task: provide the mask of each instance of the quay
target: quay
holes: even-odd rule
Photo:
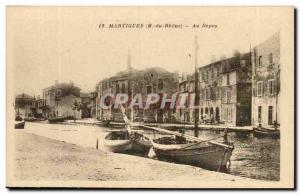
[[[86,180],[98,182],[100,188],[106,185],[107,181],[146,181],[159,182],[163,181],[162,187],[167,187],[171,184],[179,181],[183,182],[187,181],[195,187],[213,187],[217,182],[221,182],[225,185],[232,187],[237,187],[246,186],[251,183],[258,186],[269,181],[256,180],[232,175],[228,174],[215,172],[196,167],[154,160],[136,156],[106,152],[92,148],[83,147],[73,144],[44,137],[24,131],[15,131],[16,145],[15,144],[16,157],[13,159],[16,167],[16,178],[25,181],[52,180],[71,181]],[[145,187],[142,183],[134,187]],[[181,184],[177,184],[176,187],[181,187]]]
[[[208,130],[219,131],[223,131],[227,128],[229,132],[250,132],[254,129],[253,128],[252,126],[233,126],[221,125],[207,124],[206,125],[202,124],[198,125],[198,126],[200,130]],[[154,127],[158,127],[170,130],[176,130],[180,129],[193,130],[194,128],[194,124],[171,123],[170,123],[142,123],[146,126]],[[102,123],[102,122],[95,119],[79,119],[81,120],[76,120],[74,123],[74,120],[68,120],[63,123],[65,124],[71,124],[90,125],[98,125]],[[120,126],[125,125],[125,123],[121,122],[111,122],[109,123],[116,126]]]
[[[205,125],[201,124],[197,127],[201,130],[210,130],[219,131],[223,131],[226,129],[228,129],[228,131],[241,132],[249,132],[253,130],[252,126],[240,126],[234,127],[236,126],[217,125]],[[184,129],[188,129],[192,130],[194,129],[194,125],[192,124],[177,124],[161,123],[163,124],[155,123],[147,123],[146,126],[157,127],[165,128],[166,129],[171,130]]]

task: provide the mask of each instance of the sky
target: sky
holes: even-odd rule
[[[42,89],[54,84],[55,80],[62,82],[73,82],[84,91],[94,91],[97,82],[127,68],[129,51],[131,60],[131,67],[138,69],[144,69],[148,67],[158,66],[172,72],[176,71],[189,73],[194,70],[195,44],[195,36],[198,36],[198,67],[208,64],[214,55],[217,60],[222,56],[231,57],[235,48],[241,52],[249,52],[250,48],[260,43],[275,33],[284,28],[285,22],[281,16],[288,13],[288,8],[266,8],[254,7],[250,8],[200,7],[122,7],[10,7],[7,11],[7,70],[13,74],[15,94],[24,92],[30,95],[42,95]],[[131,24],[181,24],[190,26],[194,24],[199,24],[201,28],[165,29],[149,29],[145,28],[139,29],[117,29],[99,28],[99,24],[112,24],[124,23]],[[203,23],[217,25],[217,28],[202,28]]]

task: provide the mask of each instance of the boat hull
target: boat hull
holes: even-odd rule
[[[104,142],[104,147],[106,151],[108,151],[118,153],[123,153],[128,151],[132,149],[132,141],[127,134],[127,132],[125,131],[111,131],[113,132],[109,132],[105,137]]]
[[[39,120],[33,117],[28,117],[23,119],[25,120],[23,121],[30,122],[34,122]]]
[[[67,119],[63,117],[60,118],[49,118],[48,121],[50,124],[61,122],[63,122]]]
[[[25,125],[25,121],[21,121],[23,122],[19,122],[15,123],[15,129],[24,129]]]
[[[122,153],[127,152],[132,149],[132,144],[131,140],[105,140],[104,143],[104,147],[106,151],[108,151],[116,153]]]
[[[211,170],[220,171],[226,171],[232,152],[233,148],[231,149],[215,145],[204,146],[194,146],[187,149],[181,149],[188,146],[188,144],[183,144],[177,148],[174,148],[174,146],[170,146],[170,149],[167,149],[168,145],[163,145],[163,149],[159,144],[152,142],[154,151],[159,160],[165,160],[183,164],[187,164],[196,166]]]
[[[147,155],[149,153],[150,149],[152,146],[151,142],[146,140],[133,140],[132,143],[132,151],[136,153],[139,153],[143,155]]]
[[[264,128],[254,127],[253,130],[253,135],[258,138],[262,138],[266,137],[273,138],[280,138],[280,130],[276,130]]]

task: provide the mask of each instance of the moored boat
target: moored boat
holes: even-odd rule
[[[119,153],[123,153],[128,151],[131,150],[132,146],[132,141],[129,137],[129,135],[127,131],[111,131],[105,136],[104,143],[104,148],[108,151]]]
[[[132,143],[131,152],[139,154],[144,155],[148,154],[150,149],[152,146],[150,139],[142,134],[141,134],[140,130],[142,126],[141,123],[137,122],[133,122],[129,121],[129,120],[126,114],[125,115],[125,110],[123,106],[121,105],[120,107],[123,117],[125,124],[126,130],[129,135],[129,139],[130,139]]]
[[[114,122],[108,121],[101,121],[103,122],[99,122],[98,121],[97,126],[102,127],[104,127],[116,129],[121,129],[125,128],[125,124],[123,123]]]
[[[211,170],[220,171],[226,171],[228,167],[232,153],[234,149],[233,145],[229,143],[228,144],[222,143],[217,142],[209,140],[202,140],[196,137],[191,136],[158,128],[144,126],[147,128],[162,132],[168,134],[173,135],[153,139],[152,142],[153,149],[158,159],[170,161],[179,163],[192,165],[200,167]]]
[[[116,129],[121,129],[125,128],[125,123],[114,122],[110,122],[108,125],[108,127]]]
[[[38,119],[34,117],[27,117],[23,119],[25,120],[23,121],[31,122],[38,121]]]
[[[66,120],[66,117],[56,117],[52,118],[48,118],[48,122],[52,124],[54,123],[63,122]]]
[[[253,127],[253,133],[255,137],[261,138],[266,137],[275,138],[279,138],[280,136],[280,130],[278,129],[265,127],[259,126],[257,127]]]
[[[152,146],[151,141],[149,138],[139,133],[135,132],[133,132],[132,134],[131,132],[130,138],[132,141],[132,151],[135,153],[139,153],[143,155],[149,154],[148,153]]]
[[[223,171],[226,169],[232,153],[233,147],[226,147],[213,144],[206,142],[200,143],[202,142],[183,140],[182,139],[179,143],[174,136],[169,137],[163,137],[156,139],[152,140],[153,149],[158,159],[170,161],[184,164],[188,164],[201,167],[206,169],[218,171]]]
[[[25,121],[15,121],[15,129],[24,129],[25,125]]]

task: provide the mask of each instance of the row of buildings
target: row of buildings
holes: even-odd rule
[[[44,89],[42,96],[33,97],[24,93],[17,95],[15,99],[15,110],[17,115],[23,118],[29,117],[42,118],[64,117],[73,118],[86,118],[94,116],[95,118],[95,100],[96,96],[95,92],[87,93],[80,92],[81,90],[79,87],[75,86],[72,82],[68,83],[60,83],[57,81],[55,81],[54,85],[48,87]]]
[[[197,78],[199,101],[199,122],[221,123],[234,126],[256,125],[260,124],[265,125],[273,125],[280,122],[279,114],[280,74],[280,33],[278,32],[260,44],[251,49],[246,53],[240,53],[236,52],[232,57],[213,62],[197,69]],[[87,93],[82,93],[80,88],[71,83],[57,83],[44,89],[42,98],[38,97],[34,97],[24,94],[16,95],[15,108],[17,114],[23,117],[43,117],[45,118],[63,116],[73,118],[85,118],[92,117],[103,120],[123,121],[122,114],[118,108],[105,109],[100,106],[100,102],[101,97],[108,93],[116,94],[123,93],[133,96],[138,93],[143,95],[143,104],[146,99],[144,98],[147,94],[154,93],[161,95],[166,94],[170,96],[175,93],[190,96],[195,93],[195,74],[189,75],[181,75],[177,72],[170,72],[161,68],[155,67],[142,70],[131,69],[130,58],[128,54],[128,67],[126,71],[119,72],[114,76],[104,79],[97,83],[95,92]],[[168,122],[173,123],[178,122],[190,123],[194,122],[195,116],[195,109],[187,107],[170,109],[168,105],[163,109],[158,109],[155,104],[148,109],[133,108],[127,110],[128,117],[133,120],[142,120],[146,122]]]
[[[248,53],[241,54],[237,53],[232,58],[223,59],[204,66],[198,69],[198,85],[200,97],[199,107],[200,109],[199,119],[203,121],[203,115],[209,115],[213,122],[226,124],[235,126],[252,125],[256,126],[260,124],[266,126],[268,126],[280,123],[279,111],[280,95],[280,33],[278,32],[260,44],[250,49]],[[186,92],[190,93],[194,92],[194,75],[190,76],[182,76],[179,82],[180,92]],[[182,110],[180,114],[184,115],[183,120],[193,121],[194,110]]]
[[[125,71],[117,73],[117,75],[103,80],[98,83],[96,87],[97,98],[96,115],[98,119],[103,120],[108,120],[123,121],[123,117],[121,112],[119,108],[115,109],[111,108],[109,109],[105,109],[101,108],[99,101],[103,95],[107,93],[116,94],[121,93],[125,93],[131,97],[136,95],[134,94],[140,94],[144,97],[148,94],[154,93],[163,94],[172,94],[177,92],[178,80],[178,73],[171,73],[161,68],[150,68],[143,70],[138,70],[132,69],[129,65],[129,68]],[[156,108],[154,104],[148,109],[140,109],[137,107],[133,107],[132,109],[128,109],[128,117],[134,120],[143,120],[149,122],[168,122],[171,118],[172,112]],[[143,104],[147,100],[143,97]]]
[[[280,76],[280,33],[278,32],[260,44],[251,49],[246,53],[240,53],[236,52],[233,57],[227,58],[208,64],[197,69],[198,78],[199,106],[199,122],[221,123],[234,126],[259,125],[269,126],[280,123],[279,112]],[[169,72],[160,68],[151,68],[139,71],[131,69],[128,63],[129,67],[127,71],[117,73],[116,75],[99,82],[96,87],[97,99],[99,99],[108,92],[113,93],[127,93],[131,95],[138,93],[147,94],[152,92],[171,94],[175,92],[180,93],[185,93],[189,96],[195,92],[195,74],[189,75],[181,75]],[[186,122],[190,123],[194,122],[195,116],[195,110],[186,106],[185,108],[173,109],[134,110],[134,114],[128,114],[129,117],[133,117],[134,119],[141,118],[145,121],[154,122]],[[110,109],[108,110],[103,109],[96,102],[96,117],[101,120],[122,120],[119,110]]]

